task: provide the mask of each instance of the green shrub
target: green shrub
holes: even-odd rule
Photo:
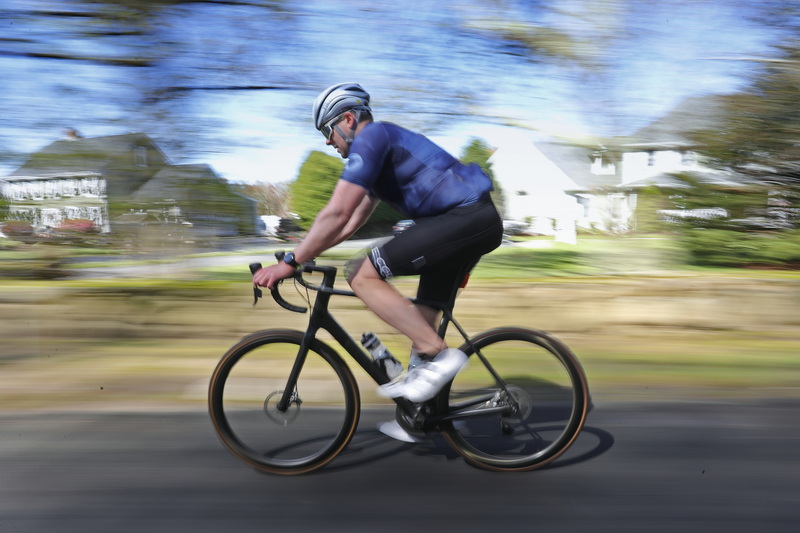
[[[691,264],[703,266],[742,267],[753,266],[782,266],[793,268],[800,266],[800,231],[792,231],[761,233],[748,233],[737,231],[717,229],[692,229],[683,231],[681,241],[688,251]]]

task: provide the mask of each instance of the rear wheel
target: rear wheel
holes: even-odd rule
[[[437,411],[449,417],[440,424],[445,440],[470,462],[487,469],[521,471],[542,467],[561,455],[574,441],[582,428],[588,411],[588,387],[581,365],[569,349],[559,341],[540,331],[517,328],[502,328],[483,333],[460,348],[469,356],[469,363],[437,397]]]
[[[276,474],[301,474],[322,467],[335,457],[350,441],[358,425],[360,407],[358,387],[351,372],[335,352],[319,340],[314,341],[305,359],[287,409],[281,411],[278,406],[297,356],[303,336],[302,332],[287,330],[266,330],[245,337],[224,355],[213,373],[209,389],[210,414],[215,429],[226,447],[240,459],[260,470]]]

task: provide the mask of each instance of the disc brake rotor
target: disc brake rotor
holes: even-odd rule
[[[285,411],[278,410],[278,404],[283,394],[283,390],[278,390],[268,395],[264,402],[264,411],[268,418],[279,425],[286,426],[293,422],[298,417],[300,410],[300,403],[296,397],[296,392],[293,396],[288,407]]]
[[[532,400],[529,393],[520,387],[513,385],[508,385],[507,388],[509,394],[517,405],[518,409],[513,413],[508,416],[520,419],[521,420],[525,420],[530,416],[532,409]],[[511,403],[506,400],[506,402]]]

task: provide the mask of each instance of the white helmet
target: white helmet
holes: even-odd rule
[[[337,84],[328,88],[319,95],[314,102],[312,109],[312,115],[316,129],[320,131],[325,124],[348,110],[364,110],[371,112],[369,104],[370,95],[358,84],[350,82]]]

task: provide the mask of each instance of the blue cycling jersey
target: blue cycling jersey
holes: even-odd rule
[[[350,147],[349,157],[341,178],[349,182],[363,187],[372,195],[390,204],[410,218],[437,215],[456,207],[470,205],[485,196],[493,188],[490,178],[475,164],[465,165],[424,136],[391,123],[381,122],[367,123]]]

